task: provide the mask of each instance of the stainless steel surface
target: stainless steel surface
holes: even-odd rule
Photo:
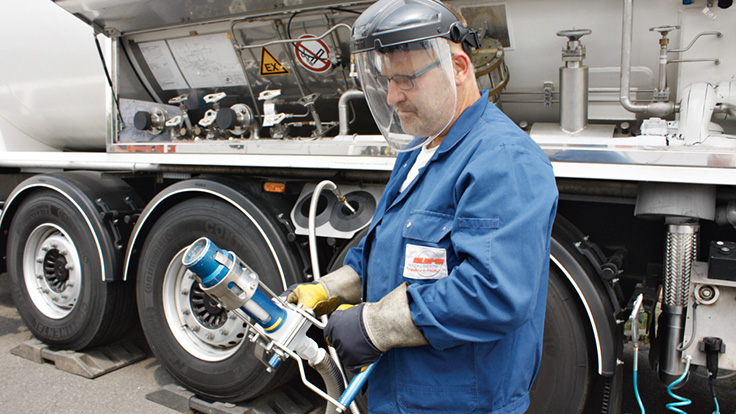
[[[690,294],[690,283],[692,271],[692,264],[697,255],[697,245],[699,226],[694,222],[668,225],[665,258],[663,304],[680,307],[688,306]]]
[[[615,127],[614,125],[602,125],[598,124],[588,125],[578,131],[573,133],[564,130],[560,124],[552,123],[540,123],[533,124],[529,135],[542,146],[546,144],[556,144],[581,146],[581,148],[591,146],[600,148],[603,145],[616,144],[617,140],[606,140],[613,138]],[[622,145],[625,142],[621,141]]]
[[[297,10],[336,5],[334,1],[316,0],[272,1],[266,2],[258,0],[244,0],[236,2],[214,1],[204,3],[185,0],[97,0],[93,2],[81,0],[53,0],[60,6],[86,22],[92,23],[107,30],[112,30],[124,34],[174,26],[189,27],[205,21],[225,21],[233,18],[267,14],[274,15],[285,15]],[[341,4],[342,7],[348,7],[358,4],[366,4],[366,1],[356,1]]]
[[[588,123],[588,68],[584,66],[576,67],[560,67],[560,84],[561,88],[560,99],[560,124],[563,131],[570,133],[577,133],[585,129]]]

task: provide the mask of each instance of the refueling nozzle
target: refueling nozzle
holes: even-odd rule
[[[182,263],[197,276],[204,292],[218,299],[226,310],[233,311],[240,309],[252,318],[268,332],[278,330],[286,318],[286,311],[277,305],[258,289],[259,281],[258,275],[249,267],[243,263],[232,253],[220,249],[208,238],[202,237],[193,243],[185,252]]]
[[[271,301],[258,286],[269,289],[260,283],[258,275],[232,252],[221,249],[204,236],[190,245],[186,250],[182,259],[183,265],[195,275],[205,293],[218,300],[225,309],[232,312],[243,319],[249,327],[251,340],[273,354],[268,361],[262,360],[269,371],[278,367],[282,361],[290,356],[296,359],[300,369],[301,378],[304,384],[329,402],[328,408],[337,412],[345,411],[363,385],[373,367],[356,376],[345,391],[342,374],[324,349],[320,348],[314,340],[307,336],[307,331],[313,324],[324,329],[324,325],[303,310],[276,297]],[[329,393],[326,393],[307,380],[301,359],[306,361],[319,372],[325,382]]]

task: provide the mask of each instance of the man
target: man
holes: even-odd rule
[[[529,392],[541,359],[551,230],[558,200],[552,167],[542,150],[488,100],[488,92],[479,92],[470,58],[470,47],[478,47],[479,40],[447,6],[432,0],[381,0],[367,9],[354,23],[352,45],[361,82],[374,119],[390,145],[400,152],[366,237],[348,253],[344,267],[311,284],[298,285],[289,295],[289,301],[301,303],[319,313],[329,313],[339,304],[359,304],[333,313],[325,330],[326,340],[336,348],[344,364],[354,372],[375,361],[376,367],[369,380],[369,411],[373,413],[440,412],[524,413],[529,404]]]

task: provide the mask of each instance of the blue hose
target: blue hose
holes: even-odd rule
[[[633,372],[633,386],[636,399],[639,406],[640,412],[641,414],[645,414],[645,409],[643,405],[642,400],[638,388],[638,363],[639,347],[637,342],[634,346]]]
[[[670,384],[667,389],[668,394],[678,401],[666,404],[666,408],[676,413],[681,414],[688,414],[679,408],[685,406],[692,404],[692,401],[686,398],[674,394],[672,390],[674,386],[680,383],[685,379],[688,374],[690,366],[691,357],[687,355],[686,360],[686,365],[681,376]]]
[[[711,414],[720,414],[719,404],[716,398],[714,397],[715,406],[716,408],[714,412]]]

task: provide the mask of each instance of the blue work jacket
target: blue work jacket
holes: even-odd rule
[[[558,195],[551,164],[539,146],[488,100],[488,93],[484,91],[481,98],[462,113],[426,166],[403,192],[398,191],[420,150],[400,153],[366,236],[346,257],[345,264],[354,268],[363,280],[363,300],[369,302],[377,301],[405,281],[410,283],[407,291],[413,321],[429,342],[429,346],[391,349],[383,355],[369,380],[369,412],[377,413],[523,413],[529,405],[529,392],[541,360],[550,250],[550,239]]]

